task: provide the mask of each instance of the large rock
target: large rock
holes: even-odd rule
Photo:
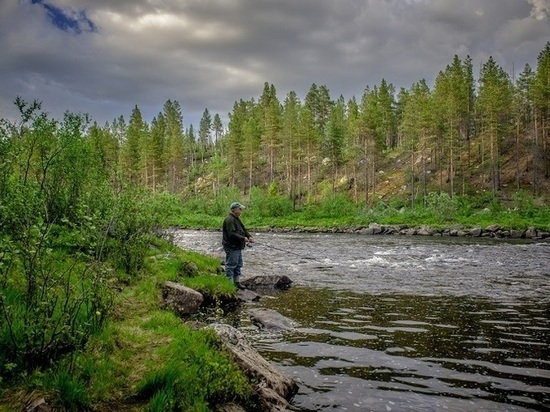
[[[245,336],[235,328],[226,324],[214,324],[207,327],[214,330],[220,339],[231,354],[234,360],[247,375],[252,383],[255,391],[258,396],[259,410],[267,412],[279,412],[289,410],[290,406],[289,401],[298,389],[296,382],[279,371],[258,353],[247,341]]]
[[[272,309],[264,308],[256,308],[250,309],[247,312],[251,319],[252,323],[263,328],[274,331],[285,331],[289,330],[294,329],[295,323],[290,319],[282,315],[276,311]]]
[[[261,276],[255,276],[245,279],[240,282],[242,286],[246,287],[248,289],[255,290],[262,289],[260,290],[273,289],[286,289],[291,286],[292,280],[285,275],[263,275]]]
[[[199,309],[205,299],[202,294],[192,289],[178,283],[167,281],[164,285],[162,294],[164,302],[163,307],[173,310],[177,315],[182,316],[194,313]]]
[[[255,302],[261,299],[260,295],[253,291],[248,289],[243,289],[245,290],[238,290],[238,297],[239,301],[244,302]]]

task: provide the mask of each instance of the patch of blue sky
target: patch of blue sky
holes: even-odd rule
[[[79,34],[86,32],[97,32],[97,27],[87,16],[85,10],[77,10],[65,8],[62,8],[44,0],[31,0],[31,4],[34,4],[42,6],[48,14],[51,19],[53,25],[62,31]]]

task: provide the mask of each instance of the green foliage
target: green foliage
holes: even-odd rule
[[[66,371],[60,371],[55,374],[52,381],[48,385],[54,392],[54,397],[53,402],[55,406],[65,411],[75,411],[75,412],[89,409],[91,405],[91,399],[87,389],[86,383],[79,379],[72,376]]]
[[[333,193],[331,192],[324,196],[318,204],[311,204],[306,207],[306,214],[311,218],[315,217],[328,218],[350,217],[356,213],[357,209],[356,205],[346,195],[339,193]]]
[[[108,237],[105,250],[106,256],[112,259],[116,266],[132,276],[136,275],[143,267],[144,261],[151,241],[155,231],[159,228],[166,214],[166,210],[161,209],[162,202],[154,203],[151,196],[146,192],[129,188],[116,198],[107,233]]]
[[[247,213],[253,216],[270,217],[276,217],[285,216],[292,213],[292,202],[288,197],[279,195],[277,187],[275,184],[271,184],[267,191],[257,187],[252,187],[250,191],[250,210],[247,209]]]
[[[224,353],[219,350],[218,342],[213,331],[204,330],[192,331],[181,327],[172,331],[174,340],[162,350],[163,354],[167,359],[166,363],[147,374],[138,385],[136,391],[138,396],[145,399],[150,399],[149,406],[150,410],[158,410],[162,398],[174,407],[167,410],[210,410],[210,405],[241,399],[247,399],[251,392],[245,376],[234,365]]]
[[[69,351],[83,347],[91,335],[100,329],[111,304],[112,298],[104,279],[104,274],[99,267],[93,267],[74,260],[60,260],[60,255],[44,249],[37,249],[33,262],[25,253],[21,253],[21,264],[27,267],[26,272],[14,271],[5,279],[0,298],[1,319],[0,326],[0,345],[3,349],[1,354],[3,368],[6,363],[17,364],[17,370],[27,370],[45,365]],[[2,370],[3,375],[11,371]]]
[[[123,268],[131,275],[137,273],[143,264],[151,237],[166,216],[165,206],[170,201],[160,196],[153,199],[142,192],[123,186],[111,186],[112,175],[105,170],[98,154],[86,135],[87,116],[66,113],[62,122],[54,120],[40,110],[40,103],[28,104],[20,98],[16,102],[23,118],[19,124],[2,123],[0,161],[3,173],[0,180],[0,272],[0,373],[7,378],[16,378],[35,368],[46,367],[67,353],[83,347],[92,335],[101,329],[113,301],[110,279],[113,275],[112,266]]]
[[[452,221],[454,216],[456,216],[460,209],[459,208],[460,206],[457,197],[452,198],[446,193],[436,194],[438,193],[429,193],[426,199],[427,206],[430,211],[435,217],[439,222]]]

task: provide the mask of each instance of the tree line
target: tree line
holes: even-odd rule
[[[215,194],[221,187],[236,186],[245,194],[253,187],[275,186],[279,192],[298,202],[309,201],[328,185],[331,190],[346,190],[354,201],[368,204],[376,200],[381,186],[381,175],[389,168],[388,163],[396,154],[401,154],[401,169],[408,197],[412,203],[424,201],[431,190],[455,196],[483,191],[499,192],[503,186],[502,164],[513,165],[513,186],[516,191],[528,189],[535,196],[541,195],[550,173],[550,41],[539,54],[536,70],[526,64],[522,73],[509,75],[492,57],[483,63],[476,81],[471,57],[461,59],[455,55],[451,63],[439,72],[432,88],[422,79],[407,89],[398,90],[385,80],[372,87],[367,86],[360,98],[331,97],[328,86],[312,84],[303,101],[291,90],[281,102],[273,84],[265,84],[259,99],[239,100],[234,103],[227,125],[223,125],[219,115],[212,116],[205,108],[198,131],[191,126],[185,130],[180,104],[170,99],[148,125],[137,106],[133,110],[127,124],[122,117],[103,127],[94,124],[90,129],[90,137],[103,154],[105,166],[111,170],[120,170],[130,180],[158,192]]]
[[[353,201],[368,205],[377,200],[383,185],[384,174],[397,166],[390,163],[398,158],[403,190],[412,204],[425,202],[428,192],[446,193],[451,196],[473,194],[485,191],[499,192],[503,186],[503,165],[514,172],[504,183],[516,191],[529,190],[535,197],[542,194],[550,176],[550,41],[539,54],[536,70],[526,64],[522,73],[509,75],[492,57],[482,64],[476,80],[471,58],[460,59],[456,54],[451,63],[439,72],[432,88],[422,79],[407,89],[398,90],[384,79],[378,85],[366,87],[359,98],[331,97],[328,86],[312,84],[303,101],[291,90],[281,102],[273,84],[265,83],[259,99],[236,100],[224,126],[218,113],[213,116],[205,109],[197,131],[192,125],[185,129],[180,103],[169,99],[150,123],[144,120],[138,106],[134,107],[127,122],[123,116],[102,126],[95,123],[86,131],[94,148],[100,154],[104,168],[114,175],[118,173],[129,181],[152,190],[187,196],[195,194],[214,195],[222,188],[233,185],[246,195],[252,187],[270,187],[299,205],[317,198],[324,190],[345,192]]]

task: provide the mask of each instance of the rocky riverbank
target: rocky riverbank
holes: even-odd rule
[[[249,378],[252,387],[255,394],[253,397],[257,407],[262,411],[271,412],[283,412],[291,409],[289,401],[298,389],[297,383],[291,378],[286,376],[280,372],[257,352],[242,333],[228,324],[217,322],[201,326],[213,329],[235,362]],[[184,319],[189,315],[196,313],[209,302],[214,301],[213,297],[200,292],[175,282],[167,281],[164,285],[162,291],[163,302],[162,306]],[[254,291],[277,290],[289,288],[292,282],[287,276],[275,276],[268,275],[249,278],[243,281],[244,290],[239,290],[237,296],[221,296],[221,307],[229,307],[246,302],[253,302],[259,300],[262,296]],[[264,328],[274,331],[283,331],[293,328],[293,322],[274,311],[258,309],[249,309],[249,315],[254,324],[260,328]],[[235,404],[221,406],[218,410],[225,412],[245,412],[244,406]]]
[[[430,236],[471,237],[507,238],[516,239],[545,239],[550,238],[550,231],[531,227],[521,230],[504,228],[497,225],[491,225],[485,228],[477,227],[467,228],[461,225],[456,225],[443,229],[437,229],[427,226],[411,227],[407,225],[384,225],[376,223],[372,223],[367,226],[340,227],[330,228],[305,228],[301,227],[279,228],[272,228],[262,229],[259,231],[278,232],[328,233],[356,233],[368,235],[395,235]]]

